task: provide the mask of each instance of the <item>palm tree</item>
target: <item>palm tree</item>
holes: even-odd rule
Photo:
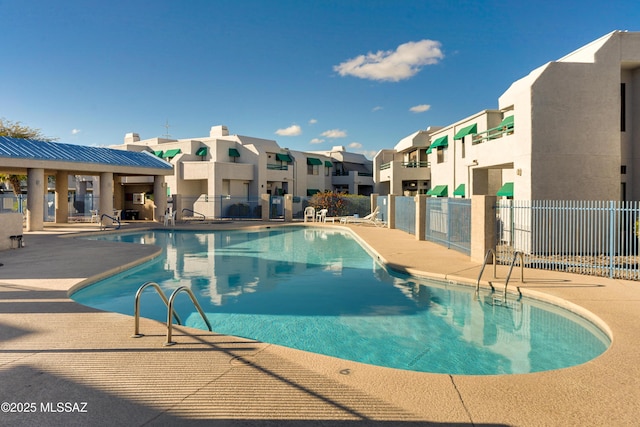
[[[33,139],[50,142],[56,140],[56,138],[47,137],[42,134],[40,129],[35,129],[24,125],[19,122],[15,122],[0,118],[0,136],[4,136],[16,138]],[[6,174],[0,174],[0,182],[8,182],[13,187],[13,191],[15,195],[21,194],[21,181],[26,180],[26,176],[22,175]]]

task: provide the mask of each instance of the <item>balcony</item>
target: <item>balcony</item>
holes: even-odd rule
[[[496,139],[501,138],[506,135],[512,135],[514,132],[514,125],[513,116],[509,116],[502,121],[498,126],[479,133],[473,135],[472,140],[472,145],[480,144],[487,141]]]
[[[430,167],[430,162],[426,161],[410,161],[408,162],[403,162],[402,161],[401,166],[407,168],[426,168]]]
[[[286,164],[282,165],[278,164],[267,164],[267,169],[270,170],[288,170],[288,165]]]

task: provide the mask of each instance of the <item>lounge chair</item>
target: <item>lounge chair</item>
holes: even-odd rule
[[[352,224],[369,224],[381,227],[385,226],[385,222],[378,218],[379,211],[379,207],[376,207],[375,210],[365,217],[361,218],[354,216],[350,216],[341,218],[341,223]]]
[[[311,206],[307,206],[304,210],[304,222],[307,222],[308,217],[312,223],[315,219],[315,208]]]

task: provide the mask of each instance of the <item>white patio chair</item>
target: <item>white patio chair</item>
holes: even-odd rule
[[[174,211],[175,212],[170,212],[165,215],[164,218],[164,224],[165,226],[169,226],[170,225],[175,226],[175,222],[176,212]]]
[[[304,210],[304,222],[307,222],[307,219],[310,219],[310,222],[314,222],[315,218],[315,208],[311,206],[307,206]]]
[[[318,211],[316,215],[316,222],[326,222],[326,216],[328,212],[328,209],[322,209]]]

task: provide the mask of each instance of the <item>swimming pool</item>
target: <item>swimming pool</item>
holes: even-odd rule
[[[360,362],[395,368],[436,373],[483,375],[537,372],[581,364],[596,357],[607,349],[610,343],[607,335],[583,317],[534,299],[511,300],[506,306],[494,305],[488,290],[476,298],[474,288],[391,273],[362,247],[350,232],[337,229],[301,227],[277,227],[250,231],[161,231],[93,237],[142,244],[155,244],[163,248],[163,255],[139,266],[84,288],[71,296],[77,302],[110,311],[133,315],[135,291],[146,281],[156,281],[168,294],[180,286],[188,286],[195,293],[215,332],[238,336]],[[144,294],[141,303],[141,316],[166,321],[166,308],[157,295]],[[176,299],[176,309],[187,326],[207,329],[185,294]]]

